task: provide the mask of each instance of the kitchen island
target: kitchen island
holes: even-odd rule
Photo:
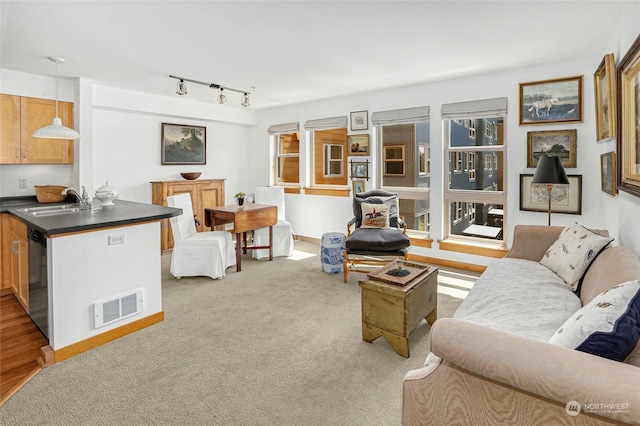
[[[43,216],[35,216],[24,212],[23,208],[39,205],[32,200],[2,199],[0,203],[0,213],[6,213],[24,222],[32,233],[39,233],[47,240],[41,268],[29,268],[29,287],[35,282],[46,283],[46,304],[48,308],[46,334],[56,362],[63,360],[92,348],[163,320],[161,281],[160,220],[182,214],[180,209],[120,200],[115,200],[114,205],[91,211]],[[30,259],[30,264],[39,261]]]

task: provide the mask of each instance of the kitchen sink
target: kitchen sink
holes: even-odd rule
[[[76,213],[81,211],[80,207],[76,204],[66,204],[64,205],[47,206],[24,208],[18,210],[24,213],[33,216],[46,216]]]

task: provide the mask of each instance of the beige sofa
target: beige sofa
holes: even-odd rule
[[[430,353],[424,368],[407,372],[403,384],[402,425],[472,425],[522,424],[559,425],[640,424],[640,342],[623,363],[548,343],[544,340],[519,335],[517,331],[506,331],[453,318],[437,320],[430,333]],[[607,247],[598,255],[584,275],[578,303],[585,304],[603,291],[615,285],[640,278],[640,261],[633,251],[624,246]],[[529,260],[533,269],[562,231],[563,227],[530,226],[515,227],[513,246],[506,258]],[[478,280],[493,271],[493,277],[502,260],[496,260]],[[529,294],[523,304],[523,310],[536,303]],[[549,299],[547,292],[538,292],[535,298]],[[514,279],[512,275],[503,277],[507,284]],[[534,315],[532,322],[545,320]]]

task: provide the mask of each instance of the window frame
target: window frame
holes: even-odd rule
[[[277,133],[272,135],[273,139],[272,145],[274,146],[274,167],[273,178],[276,186],[291,187],[300,187],[300,164],[300,131],[290,132]],[[298,158],[297,182],[286,182],[281,180],[280,159],[291,159],[294,158]],[[283,153],[281,148],[282,144],[281,137],[284,135],[297,133],[298,143],[298,153]]]

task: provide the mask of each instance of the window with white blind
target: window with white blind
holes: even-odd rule
[[[299,123],[287,123],[270,126],[268,130],[274,144],[274,169],[275,173],[274,180],[275,184],[279,186],[291,186],[300,187],[300,153],[299,130]]]
[[[311,180],[310,185],[316,187],[348,188],[348,176],[346,156],[347,148],[347,116],[309,120],[304,125],[310,144],[311,155],[310,160]]]
[[[444,126],[445,150],[445,158],[449,158],[443,169],[445,186],[443,212],[445,220],[445,238],[471,242],[476,241],[493,242],[503,245],[505,239],[502,216],[497,221],[495,213],[504,211],[507,195],[505,185],[506,167],[505,160],[506,156],[505,131],[504,126],[507,109],[507,98],[492,99],[443,105],[441,113]],[[464,169],[459,165],[464,161]]]
[[[399,213],[411,231],[415,234],[423,233],[427,236],[430,229],[430,198],[430,169],[431,165],[430,150],[430,139],[429,106],[419,107],[395,110],[372,112],[371,121],[376,130],[377,154],[378,161],[375,166],[377,170],[377,186],[383,190],[399,194]]]

